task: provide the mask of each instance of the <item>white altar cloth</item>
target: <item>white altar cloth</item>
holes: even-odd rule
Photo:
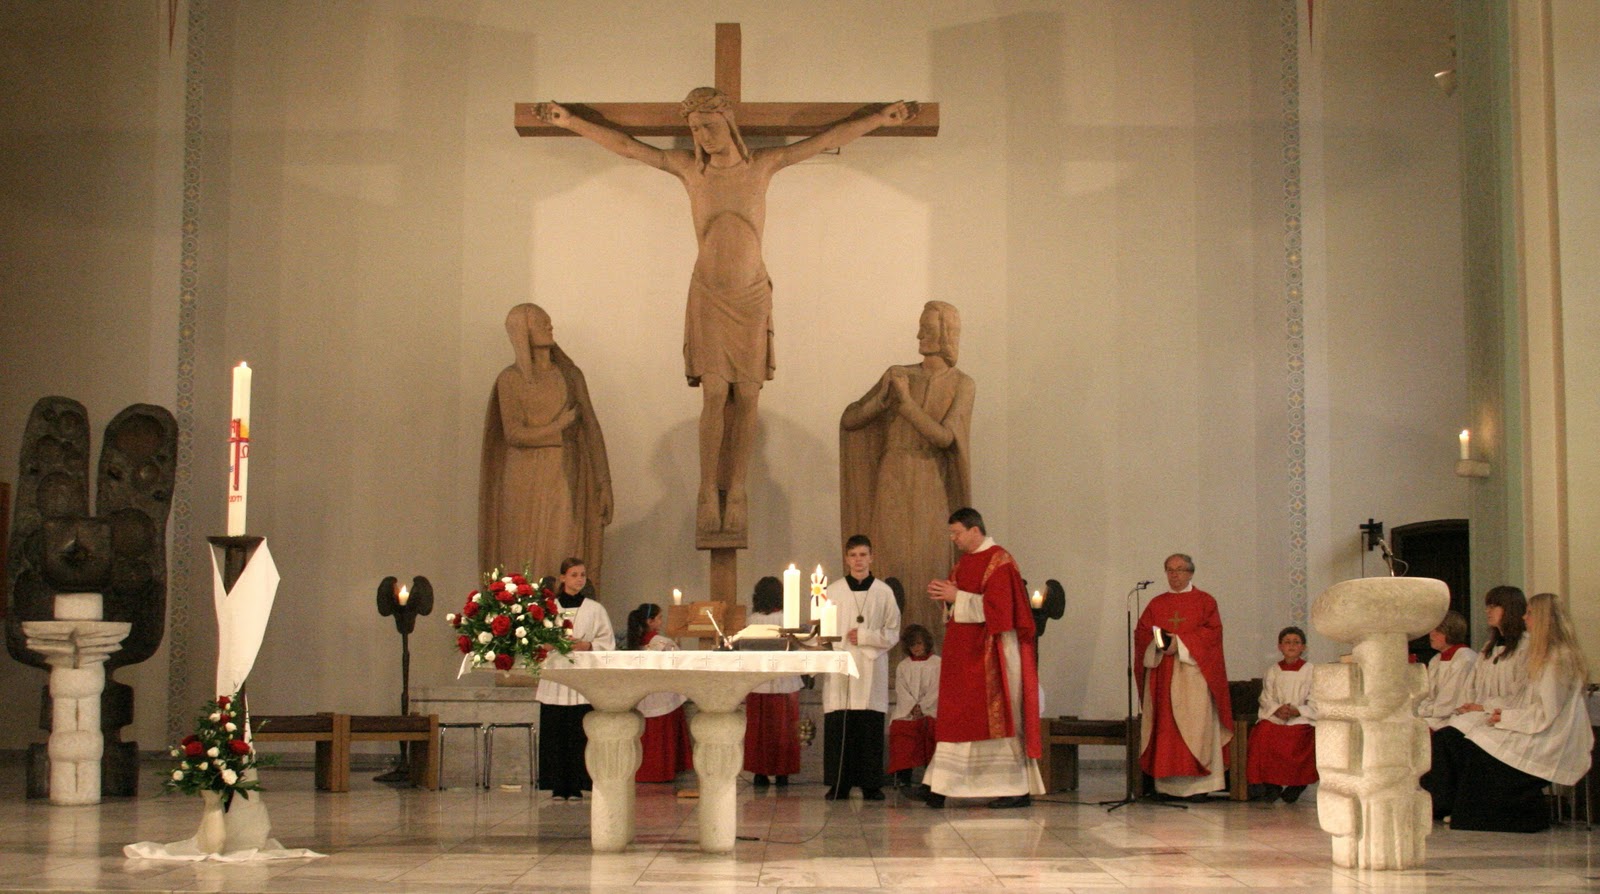
[[[641,763],[643,719],[634,706],[653,692],[678,692],[695,701],[698,711],[690,723],[695,769],[700,785],[699,821],[701,850],[713,853],[732,852],[737,828],[736,780],[744,759],[744,697],[756,686],[771,679],[801,674],[841,673],[859,676],[851,655],[843,651],[779,651],[717,652],[680,650],[664,652],[642,651],[582,652],[548,657],[541,672],[543,677],[573,688],[587,697],[596,709],[583,720],[587,736],[586,763],[594,784],[591,805],[591,844],[596,852],[621,852],[634,838],[635,774]]]

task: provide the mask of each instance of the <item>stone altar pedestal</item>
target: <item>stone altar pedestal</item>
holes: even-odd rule
[[[1417,781],[1432,765],[1428,727],[1413,714],[1416,701],[1427,691],[1424,666],[1408,663],[1407,642],[1435,628],[1449,607],[1449,588],[1441,581],[1427,578],[1385,577],[1350,580],[1332,586],[1314,601],[1311,614],[1312,627],[1336,641],[1354,644],[1352,661],[1315,666],[1312,698],[1318,709],[1316,751],[1320,784],[1317,801],[1320,826],[1332,835],[1332,862],[1345,868],[1402,869],[1421,867],[1426,859],[1426,838],[1432,827],[1431,799]]]
[[[573,688],[589,699],[596,709],[583,719],[588,740],[586,762],[594,784],[591,805],[591,844],[596,852],[620,852],[634,839],[635,774],[640,764],[643,718],[634,707],[652,692],[680,692],[699,707],[690,724],[699,790],[700,849],[708,853],[732,852],[737,828],[736,778],[743,764],[744,698],[755,686],[778,677],[802,674],[841,673],[858,676],[852,656],[842,651],[775,652],[623,651],[619,652],[576,652],[567,656],[551,655],[541,672],[544,678]]]
[[[48,741],[51,803],[59,805],[93,805],[102,801],[101,761],[104,750],[104,735],[101,729],[101,694],[105,687],[105,662],[132,630],[129,622],[104,622],[101,593],[73,593],[54,596],[54,621],[24,621],[22,626],[29,648],[45,656],[50,666],[49,691],[52,698],[52,729]]]

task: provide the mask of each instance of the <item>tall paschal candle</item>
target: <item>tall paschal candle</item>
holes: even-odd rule
[[[244,361],[233,369],[233,385],[229,445],[229,458],[230,464],[227,495],[227,536],[241,536],[245,534],[250,438],[250,407],[252,371]]]

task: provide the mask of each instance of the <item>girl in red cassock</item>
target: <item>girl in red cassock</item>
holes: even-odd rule
[[[645,719],[645,727],[641,737],[642,761],[636,773],[636,782],[672,782],[678,772],[692,768],[692,746],[684,711],[685,697],[677,693],[661,692],[646,696],[636,708]],[[671,651],[679,649],[674,641],[658,633],[663,617],[659,606],[647,603],[640,605],[630,613],[628,619],[626,648],[630,650]]]

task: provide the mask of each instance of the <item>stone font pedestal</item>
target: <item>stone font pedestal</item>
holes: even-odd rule
[[[100,696],[105,687],[105,661],[131,631],[131,623],[102,621],[102,599],[99,593],[58,594],[55,598],[55,620],[24,622],[22,626],[30,649],[45,655],[51,667],[49,689],[52,700],[52,728],[47,745],[50,764],[50,801],[58,805],[91,805],[101,802],[101,759],[104,752],[104,736],[101,730]]]

